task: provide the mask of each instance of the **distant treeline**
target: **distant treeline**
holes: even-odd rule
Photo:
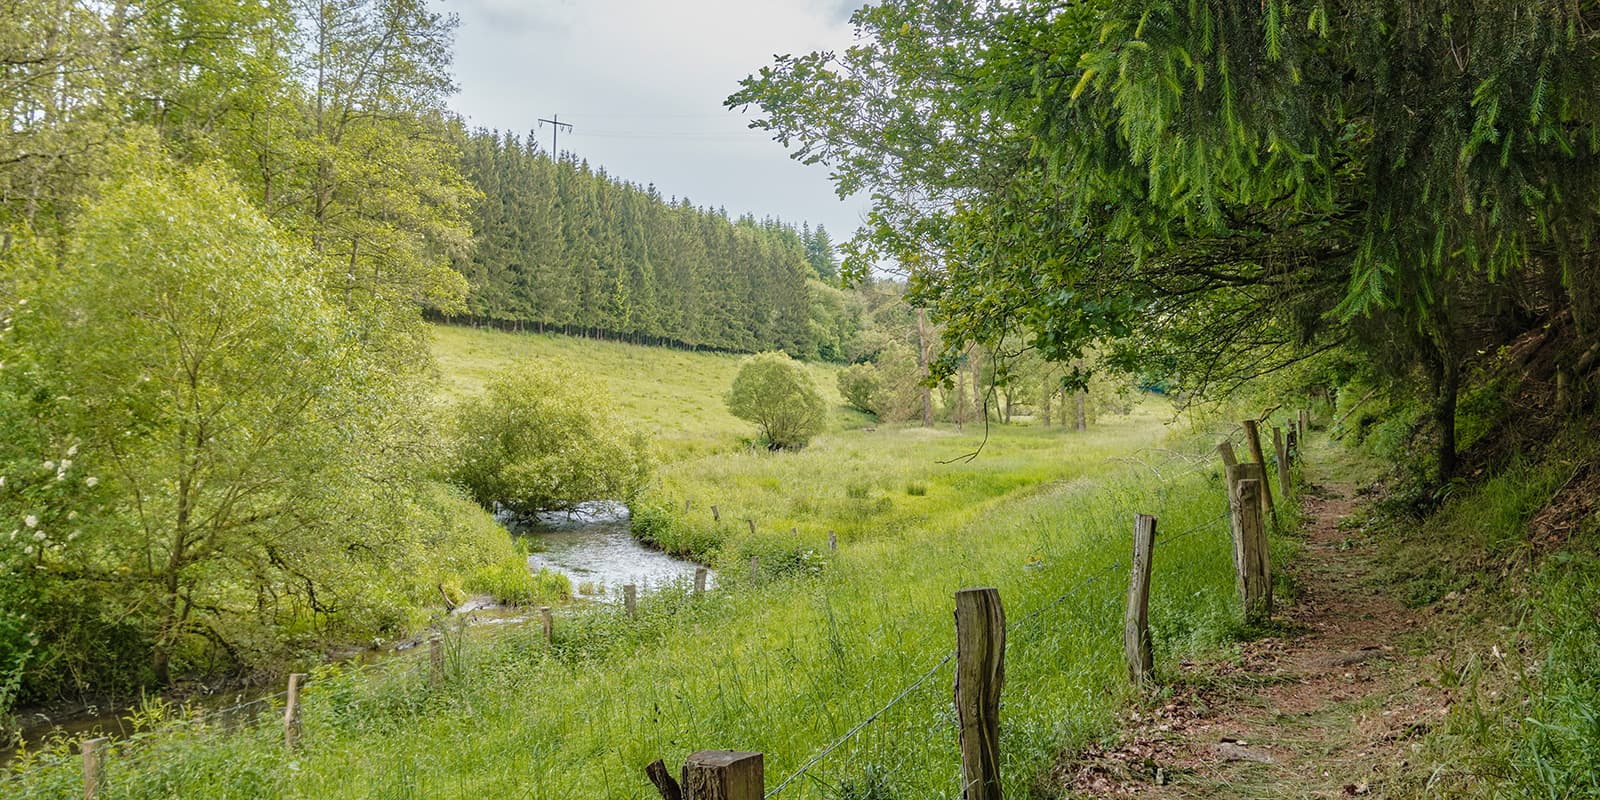
[[[686,199],[665,200],[655,189],[622,181],[571,157],[555,161],[526,138],[481,130],[470,137],[463,155],[463,172],[484,195],[472,218],[477,245],[458,268],[469,280],[468,312],[473,322],[643,342],[736,351],[782,350],[799,357],[838,359],[859,328],[859,314],[843,293],[822,280],[835,278],[835,263],[826,231],[747,216],[731,221],[725,211],[697,208]]]

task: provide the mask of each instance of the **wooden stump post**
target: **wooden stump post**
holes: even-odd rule
[[[1133,555],[1130,582],[1124,621],[1124,646],[1131,679],[1138,685],[1150,680],[1153,667],[1153,655],[1148,624],[1148,604],[1153,552],[1157,521],[1154,516],[1139,514],[1135,517]]]
[[[1282,429],[1275,426],[1273,429],[1275,452],[1277,460],[1277,468],[1279,483],[1280,495],[1287,504],[1291,491],[1291,486],[1288,447]]]
[[[746,519],[749,529],[749,530],[752,535],[756,534],[756,526],[753,518],[748,518]]]
[[[1234,552],[1236,567],[1236,583],[1241,599],[1245,619],[1250,622],[1263,621],[1270,618],[1272,607],[1270,570],[1265,526],[1261,517],[1259,497],[1264,481],[1258,477],[1240,478],[1230,500],[1233,523]]]
[[[306,675],[302,673],[289,674],[288,680],[284,721],[284,738],[286,748],[292,751],[296,748],[301,731],[301,717],[300,713],[301,691]]]
[[[750,581],[753,583],[757,582],[759,577],[759,555],[752,555],[750,563]]]
[[[445,656],[441,637],[435,636],[430,639],[429,646],[429,680],[430,686],[437,688],[444,682]]]
[[[717,505],[714,504],[710,507],[713,515],[714,522],[720,522],[720,513],[719,509]]]
[[[656,788],[663,800],[684,800],[680,783],[670,774],[661,758],[648,764],[646,768],[646,774]]]
[[[553,618],[551,606],[542,606],[540,610],[543,637],[547,644],[553,642]]]
[[[685,800],[761,800],[765,790],[763,756],[759,753],[717,750],[706,750],[693,753],[687,759],[682,771],[682,789]]]
[[[83,762],[83,792],[85,800],[96,800],[104,779],[105,754],[109,739],[105,737],[98,737],[82,742],[81,747]]]
[[[1004,679],[1005,618],[998,590],[993,588],[964,589],[956,593],[957,660],[954,699],[959,728],[964,800],[1002,800],[999,743],[999,703]]]
[[[1218,444],[1216,448],[1222,460],[1225,467],[1231,467],[1235,466],[1239,463],[1231,443],[1228,439],[1223,439]]]
[[[686,498],[684,506],[685,510],[685,514],[690,512],[692,508],[692,498]]]
[[[637,590],[636,585],[632,584],[623,585],[623,598],[625,611],[629,617],[637,617]]]
[[[708,570],[704,567],[696,567],[694,574],[693,585],[693,596],[697,597],[702,595],[705,591],[706,587]]]
[[[1250,455],[1253,461],[1265,468],[1265,459],[1257,420],[1242,420]],[[1275,507],[1273,495],[1269,486],[1264,479],[1261,488],[1266,519],[1275,521]]]
[[[829,549],[835,552],[838,550],[838,539],[835,531],[830,530],[828,535]]]

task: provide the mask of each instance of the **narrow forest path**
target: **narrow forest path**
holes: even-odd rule
[[[1055,772],[1056,783],[1074,797],[1225,798],[1267,798],[1390,797],[1385,777],[1403,772],[1418,738],[1446,717],[1450,697],[1437,687],[1442,653],[1434,652],[1428,632],[1441,622],[1429,612],[1406,608],[1381,585],[1377,548],[1346,526],[1356,506],[1354,485],[1308,485],[1301,496],[1304,541],[1299,556],[1286,568],[1295,591],[1279,601],[1274,635],[1240,643],[1236,659],[1182,663],[1179,678],[1164,696],[1126,714],[1124,736],[1114,748],[1091,748],[1063,760]]]

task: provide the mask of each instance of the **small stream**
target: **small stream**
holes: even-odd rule
[[[583,503],[573,512],[544,513],[531,520],[502,518],[502,522],[516,535],[526,538],[534,549],[528,560],[530,571],[546,569],[568,576],[575,598],[610,603],[621,603],[623,585],[634,584],[642,595],[654,589],[677,583],[691,583],[698,564],[669,555],[641,544],[631,535],[629,510],[624,504],[612,502]],[[714,582],[714,574],[708,577],[708,585]]]
[[[527,560],[531,572],[547,569],[568,576],[575,600],[621,604],[624,585],[635,584],[642,598],[652,590],[677,583],[690,584],[699,565],[645,546],[631,536],[629,510],[625,504],[605,501],[583,504],[573,512],[546,513],[529,520],[500,515],[500,521],[514,536],[526,538],[534,551]],[[124,718],[132,709],[113,703],[109,706],[20,710],[23,740],[34,748],[52,734],[85,735],[93,731],[114,736],[129,734]],[[530,621],[524,611],[498,606],[487,598],[472,598],[453,611],[474,626],[516,625]],[[388,648],[361,651],[345,658],[364,661],[383,660],[405,652],[425,640],[425,636]],[[251,698],[242,696],[222,694],[189,698],[200,709],[219,709]],[[0,748],[0,766],[8,762],[14,753],[10,748]],[[715,583],[715,572],[708,574],[708,588]],[[255,693],[271,694],[264,688]]]

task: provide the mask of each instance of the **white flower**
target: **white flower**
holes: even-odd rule
[[[72,541],[76,539],[79,535],[80,531],[74,529],[67,537],[67,541]]]
[[[5,476],[1,475],[0,476],[0,488],[4,488],[5,484]]]
[[[84,481],[87,487],[91,488],[95,487],[98,483],[98,478],[94,476],[90,476]]]
[[[29,514],[24,519],[25,526],[31,529],[32,528],[36,528],[38,524],[38,520],[37,516]]]
[[[43,468],[47,470],[55,469],[56,463],[52,460],[47,460],[43,462]]]
[[[37,541],[43,541],[47,538],[45,532],[41,530],[41,531],[36,532],[33,538]]]
[[[68,457],[72,457],[76,455],[78,451],[78,445],[74,443],[69,449],[66,454]]]
[[[60,464],[58,468],[59,471],[65,471],[69,469],[73,463],[71,459],[63,459]]]
[[[79,513],[75,510],[68,513],[67,518],[70,522],[76,519]]]
[[[34,549],[31,545],[24,547],[24,554],[29,556],[33,555]]]

